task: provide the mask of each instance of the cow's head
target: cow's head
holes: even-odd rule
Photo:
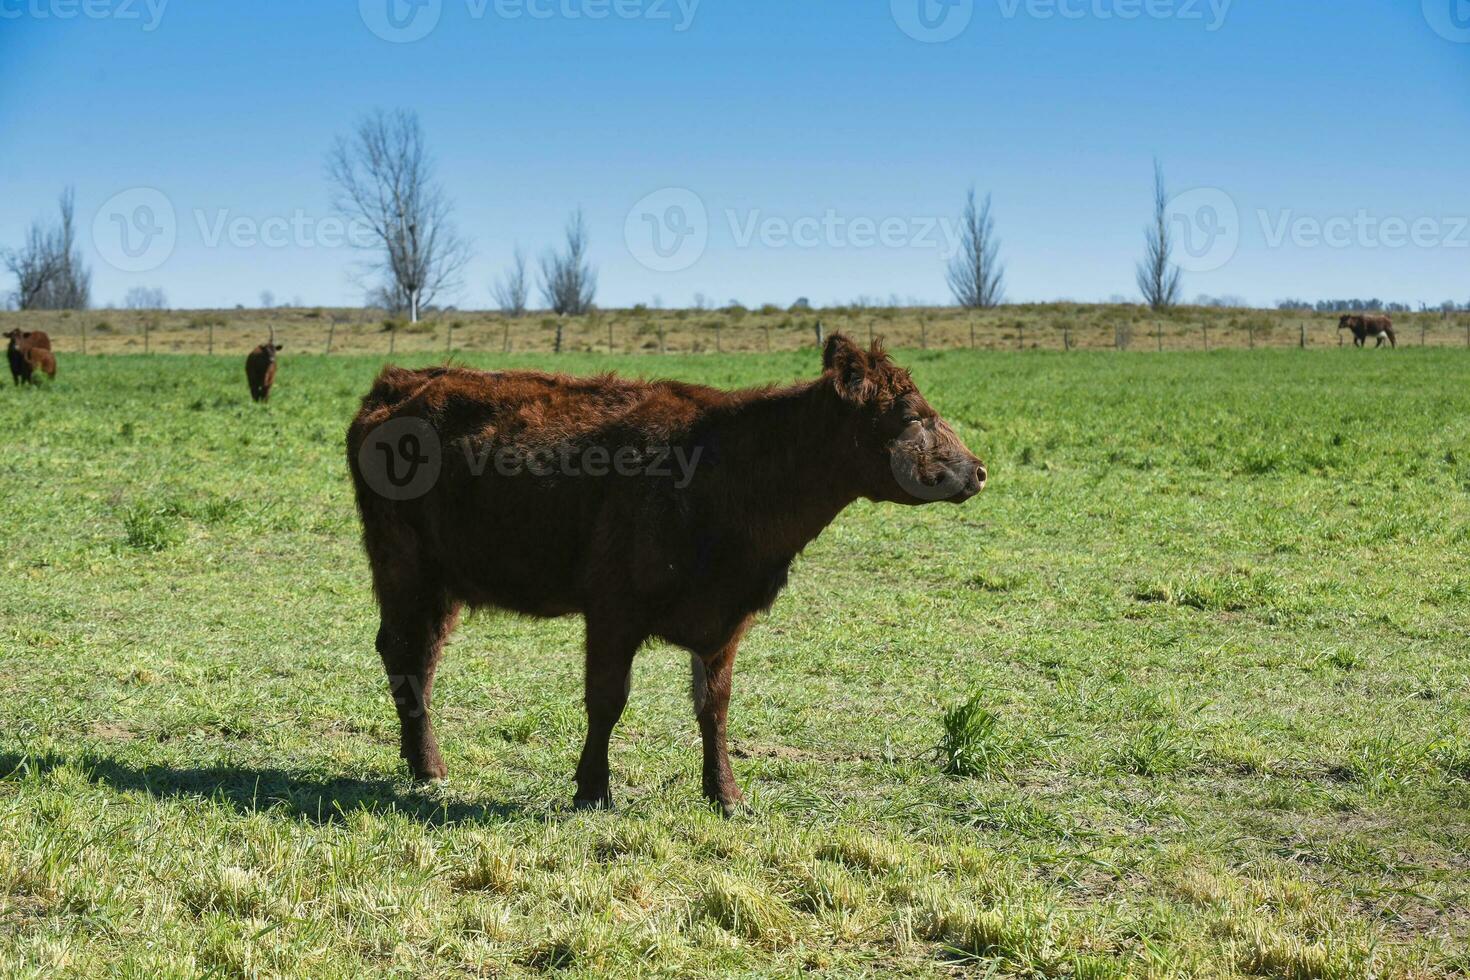
[[[978,494],[987,480],[986,468],[922,396],[908,371],[896,365],[876,342],[867,352],[839,333],[829,336],[823,354],[824,377],[829,378],[855,431],[861,495],[869,499],[915,505],[941,501],[961,503]]]
[[[1340,318],[1338,331],[1345,329],[1353,329],[1358,318],[1351,315],[1344,315]]]
[[[18,342],[23,336],[22,332],[18,329],[14,329],[2,335],[12,343]]]

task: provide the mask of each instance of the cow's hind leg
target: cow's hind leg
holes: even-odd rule
[[[576,772],[577,787],[574,804],[579,809],[612,807],[608,757],[610,738],[628,700],[633,659],[644,638],[613,618],[606,619],[590,614],[587,618],[585,700],[588,722],[587,736]]]
[[[401,729],[400,755],[408,764],[416,780],[442,779],[447,773],[433,731],[430,712],[435,673],[444,643],[456,624],[460,606],[441,592],[405,597],[382,597],[382,618],[376,647],[382,658]]]
[[[738,647],[745,630],[744,625],[725,644],[708,656],[692,655],[691,692],[702,741],[702,787],[704,796],[728,817],[743,801],[743,796],[734,778],[727,750],[727,715],[732,686],[734,664]]]

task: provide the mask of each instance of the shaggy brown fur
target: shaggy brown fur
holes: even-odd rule
[[[49,336],[43,331],[24,331],[14,329],[3,335],[8,339],[7,354],[14,384],[31,381],[34,368],[28,356],[28,352],[34,349],[51,351],[51,342]],[[54,378],[54,361],[50,373]]]
[[[32,373],[28,380],[34,380],[34,372],[44,373],[49,379],[54,380],[56,375],[56,363],[53,353],[49,349],[31,348],[25,355]]]
[[[498,607],[542,618],[581,613],[585,619],[587,737],[576,775],[578,806],[610,806],[608,741],[626,703],[632,659],[646,640],[659,637],[692,652],[695,712],[703,739],[703,793],[727,811],[741,801],[726,750],[726,717],[736,650],[755,615],[775,602],[794,557],[847,506],[859,498],[908,504],[967,500],[983,489],[985,469],[879,346],[865,352],[839,334],[827,340],[820,379],[789,387],[727,392],[690,384],[445,368],[412,371],[390,367],[380,375],[348,432],[348,451],[381,620],[377,641],[401,724],[401,753],[418,779],[443,777],[446,771],[430,723],[430,701],[439,654],[463,607]],[[378,428],[388,422],[432,428],[431,438],[405,443],[404,459],[429,460],[436,434],[443,465],[432,485],[414,500],[388,499],[374,473],[378,456],[394,454]],[[541,465],[501,467],[501,461],[529,458]]]
[[[245,368],[252,399],[257,402],[268,401],[276,372],[276,356],[283,346],[275,343],[272,328],[269,342],[257,346],[247,356]]]
[[[1385,315],[1345,315],[1340,318],[1339,330],[1348,329],[1353,333],[1355,347],[1364,347],[1368,337],[1376,337],[1376,347],[1381,347],[1386,339],[1396,349],[1396,338],[1390,317]]]

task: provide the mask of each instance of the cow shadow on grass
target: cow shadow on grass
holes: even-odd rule
[[[556,814],[506,803],[445,800],[436,788],[415,786],[406,780],[322,777],[273,768],[221,765],[190,767],[126,762],[91,752],[66,755],[51,753],[26,755],[0,751],[0,783],[32,776],[43,776],[65,766],[78,770],[91,782],[125,792],[145,793],[160,800],[193,798],[225,805],[243,814],[264,813],[281,815],[315,824],[341,823],[355,813],[398,814],[430,826],[555,819]]]

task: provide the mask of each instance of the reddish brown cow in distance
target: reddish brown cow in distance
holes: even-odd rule
[[[1353,333],[1355,347],[1364,347],[1367,338],[1371,336],[1377,339],[1376,347],[1381,347],[1386,337],[1392,347],[1396,347],[1396,338],[1390,317],[1385,315],[1343,315],[1340,319],[1339,330],[1348,329]]]
[[[28,355],[32,349],[51,351],[51,342],[49,336],[43,331],[23,331],[14,329],[3,335],[8,339],[7,354],[14,385],[31,381],[35,367]],[[53,357],[48,375],[54,377],[55,367]]]
[[[726,714],[737,647],[756,614],[770,607],[785,584],[793,558],[847,506],[858,498],[907,504],[967,500],[984,488],[986,469],[878,345],[866,352],[838,333],[827,340],[819,379],[787,387],[728,392],[691,384],[445,368],[418,370],[388,368],[380,375],[348,432],[348,451],[381,620],[377,641],[401,724],[401,753],[420,780],[446,775],[430,721],[430,703],[437,661],[462,607],[497,607],[541,618],[581,613],[585,619],[587,737],[576,774],[577,806],[611,806],[607,743],[626,703],[633,656],[653,636],[692,652],[694,707],[703,742],[703,792],[727,812],[742,800],[726,751]]]
[[[274,334],[272,327],[269,341],[256,347],[246,356],[246,375],[252,398],[256,402],[268,401],[276,372],[276,355],[283,347],[274,342]]]

